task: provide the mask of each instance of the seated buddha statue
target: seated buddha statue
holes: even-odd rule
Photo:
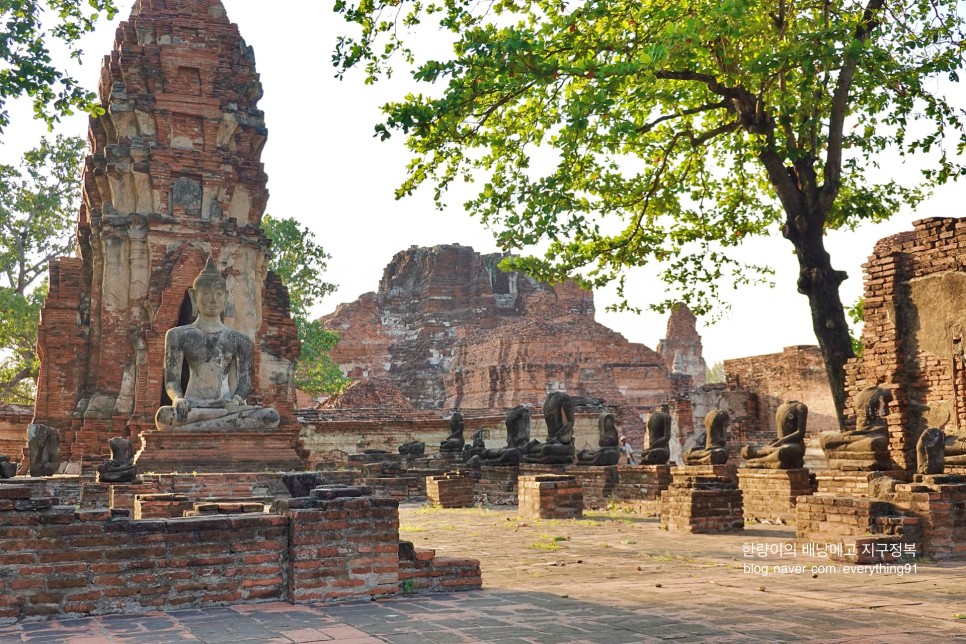
[[[223,324],[221,318],[226,302],[227,284],[210,257],[188,293],[197,315],[193,323],[172,328],[166,333],[164,350],[165,356],[164,375],[165,389],[173,404],[159,408],[154,419],[158,429],[194,430],[199,429],[271,429],[279,424],[279,414],[274,408],[246,404],[246,399],[252,389],[253,367],[253,342],[246,335]],[[188,367],[188,385],[182,389],[182,371],[184,362]]]
[[[726,411],[712,410],[706,416],[704,421],[705,429],[705,447],[688,449],[683,455],[685,465],[724,465],[728,459],[728,453],[726,445],[727,439],[727,427],[731,419]]]
[[[608,466],[617,464],[620,457],[619,438],[613,414],[605,412],[598,417],[598,449],[583,449],[576,454],[576,461],[578,465]]]
[[[461,412],[455,411],[450,418],[449,427],[450,425],[450,434],[439,444],[439,452],[462,452],[465,443],[464,434],[464,419]]]
[[[888,405],[893,399],[892,393],[886,389],[873,386],[863,390],[855,397],[856,425],[854,430],[837,433],[823,433],[820,438],[820,443],[831,469],[866,470],[877,470],[888,469],[890,465],[888,426],[885,416],[889,414]]]
[[[651,413],[647,423],[648,447],[641,453],[641,465],[666,465],[670,458],[671,417],[668,411],[670,407],[666,404],[661,404],[659,411]]]
[[[763,469],[799,469],[804,467],[806,421],[808,411],[807,406],[798,401],[789,401],[780,405],[776,413],[777,439],[762,447],[746,445],[740,453],[745,460],[745,467]]]
[[[560,392],[553,392],[545,399],[543,410],[548,432],[547,440],[544,444],[534,440],[527,445],[523,460],[528,463],[547,464],[573,464],[575,453],[573,441],[575,416],[573,399],[567,394]]]
[[[505,448],[484,448],[477,454],[472,455],[470,460],[474,461],[478,460],[480,464],[488,465],[509,466],[519,465],[522,460],[525,449],[530,442],[531,414],[530,410],[524,405],[518,405],[508,413],[505,422],[507,439]]]

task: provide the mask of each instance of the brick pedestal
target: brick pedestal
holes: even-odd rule
[[[795,507],[799,497],[813,494],[809,482],[809,472],[807,468],[786,470],[774,469],[763,469],[741,468],[739,472],[739,487],[742,493],[743,512],[745,520],[766,523],[791,524],[795,523]]]
[[[364,596],[392,595],[398,588],[399,572],[398,501],[370,496],[370,490],[352,487],[337,489],[319,488],[313,489],[311,498],[292,499],[287,513],[291,521],[291,538],[288,550],[291,569],[288,579],[288,600],[293,603],[306,603]]]
[[[567,475],[542,474],[536,475],[519,476],[519,515],[525,519],[560,519],[581,518],[583,509],[583,495],[580,483],[575,476]]]
[[[891,497],[896,506],[905,512],[914,516],[919,520],[922,534],[922,554],[934,560],[966,560],[966,476],[935,475],[918,477],[916,482],[896,485],[895,494]]]
[[[725,466],[687,466],[674,468],[671,485],[663,493],[661,499],[661,524],[664,529],[696,533],[712,533],[741,531],[744,527],[742,496],[734,476],[734,467]]]
[[[920,549],[921,537],[919,519],[898,509],[892,502],[865,497],[854,497],[818,494],[800,498],[796,508],[797,539],[800,546],[824,548],[830,558],[865,564],[872,563],[890,562],[905,557],[915,556]]]
[[[192,472],[207,473],[230,472],[261,472],[266,470],[287,471],[304,469],[296,450],[297,432],[279,429],[227,429],[180,431],[170,429],[141,432],[141,449],[136,457],[139,473],[144,474],[152,472]]]
[[[472,507],[474,503],[473,493],[474,489],[474,482],[472,478],[458,474],[447,474],[426,477],[426,498],[435,505],[444,508],[453,508]]]
[[[518,497],[518,479],[521,471],[519,466],[484,466],[479,469],[479,477],[476,483],[476,495],[486,503],[511,505],[517,503]]]

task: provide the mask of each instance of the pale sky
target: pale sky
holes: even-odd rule
[[[400,97],[407,89],[404,79],[366,87],[361,71],[341,82],[335,79],[330,60],[336,35],[344,24],[331,10],[331,0],[288,0],[270,3],[258,0],[223,0],[231,20],[238,24],[243,37],[253,48],[265,93],[258,106],[264,111],[269,134],[262,158],[269,180],[270,197],[267,212],[276,217],[294,217],[308,226],[332,257],[326,279],[341,288],[317,309],[320,315],[377,288],[382,272],[394,254],[413,245],[426,246],[455,243],[471,246],[479,252],[496,252],[493,236],[459,207],[469,193],[451,194],[447,212],[436,211],[430,190],[396,202],[392,192],[402,182],[409,157],[400,135],[384,143],[372,137],[381,104]],[[789,243],[776,233],[776,238],[751,240],[743,249],[747,259],[774,267],[776,288],[750,287],[724,294],[733,307],[724,319],[710,326],[699,326],[707,362],[780,351],[785,346],[815,343],[806,299],[795,291],[797,265]],[[833,233],[826,240],[835,267],[850,274],[841,291],[843,302],[850,305],[862,292],[861,268],[878,239],[910,228],[913,220],[936,216],[966,216],[966,183],[945,187],[915,212],[901,212],[888,222],[853,232]],[[622,333],[628,339],[654,348],[665,333],[666,317],[655,314],[612,314],[603,312],[614,296],[606,291],[596,293],[598,321]],[[113,23],[101,22],[97,32],[84,41],[85,62],[75,74],[89,87],[96,87],[101,58],[111,50],[116,23],[129,15],[133,0],[120,0],[121,14]],[[45,131],[43,124],[31,121],[27,106],[12,108],[12,124],[3,135],[0,160],[9,163],[34,144]],[[641,306],[662,298],[662,284],[632,277],[628,291],[633,304]],[[86,116],[66,120],[55,132],[86,136]],[[966,108],[966,88],[954,87],[950,96],[959,105]],[[910,173],[911,168],[894,165],[882,169],[897,176]]]

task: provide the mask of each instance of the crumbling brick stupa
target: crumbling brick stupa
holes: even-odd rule
[[[914,230],[882,239],[876,244],[873,255],[863,267],[865,272],[863,355],[847,364],[847,383],[851,402],[861,389],[877,385],[888,389],[895,398],[888,418],[890,454],[894,464],[903,469],[914,470],[916,463],[916,441],[927,427],[940,427],[949,436],[966,434],[966,360],[964,356],[966,321],[966,267],[961,248],[966,236],[966,219],[931,218],[914,222]]]
[[[293,366],[300,352],[295,327],[288,314],[288,295],[279,278],[267,270],[268,241],[260,226],[269,193],[260,157],[267,133],[262,112],[256,107],[262,91],[252,49],[247,46],[219,0],[137,0],[128,21],[118,27],[114,50],[104,61],[98,91],[105,115],[92,119],[77,232],[79,256],[54,260],[50,268],[50,292],[42,313],[38,344],[41,361],[34,421],[60,430],[62,455],[73,461],[100,457],[112,435],[136,438],[140,432],[154,430],[157,408],[170,403],[163,385],[165,332],[192,321],[191,304],[186,294],[209,254],[228,283],[224,323],[255,340],[252,402],[276,408],[281,416],[277,449],[286,455],[264,465],[299,465],[294,446],[299,428],[294,418]]]
[[[338,331],[342,338],[331,356],[352,379],[377,378],[388,380],[421,409],[453,409],[506,410],[520,404],[540,405],[549,391],[565,391],[574,396],[601,399],[624,410],[620,417],[622,428],[637,445],[643,438],[641,415],[664,402],[676,392],[663,356],[643,345],[634,343],[595,321],[594,295],[571,282],[551,286],[518,272],[504,272],[498,268],[502,254],[479,254],[469,247],[456,244],[424,248],[414,247],[396,254],[386,268],[377,292],[366,294],[322,319],[327,328]],[[701,356],[700,337],[691,329],[698,345],[689,355]]]

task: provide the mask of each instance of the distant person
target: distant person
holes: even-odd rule
[[[632,446],[628,443],[625,436],[620,436],[620,448],[625,454],[629,465],[635,465],[637,464],[633,454],[633,450]]]

